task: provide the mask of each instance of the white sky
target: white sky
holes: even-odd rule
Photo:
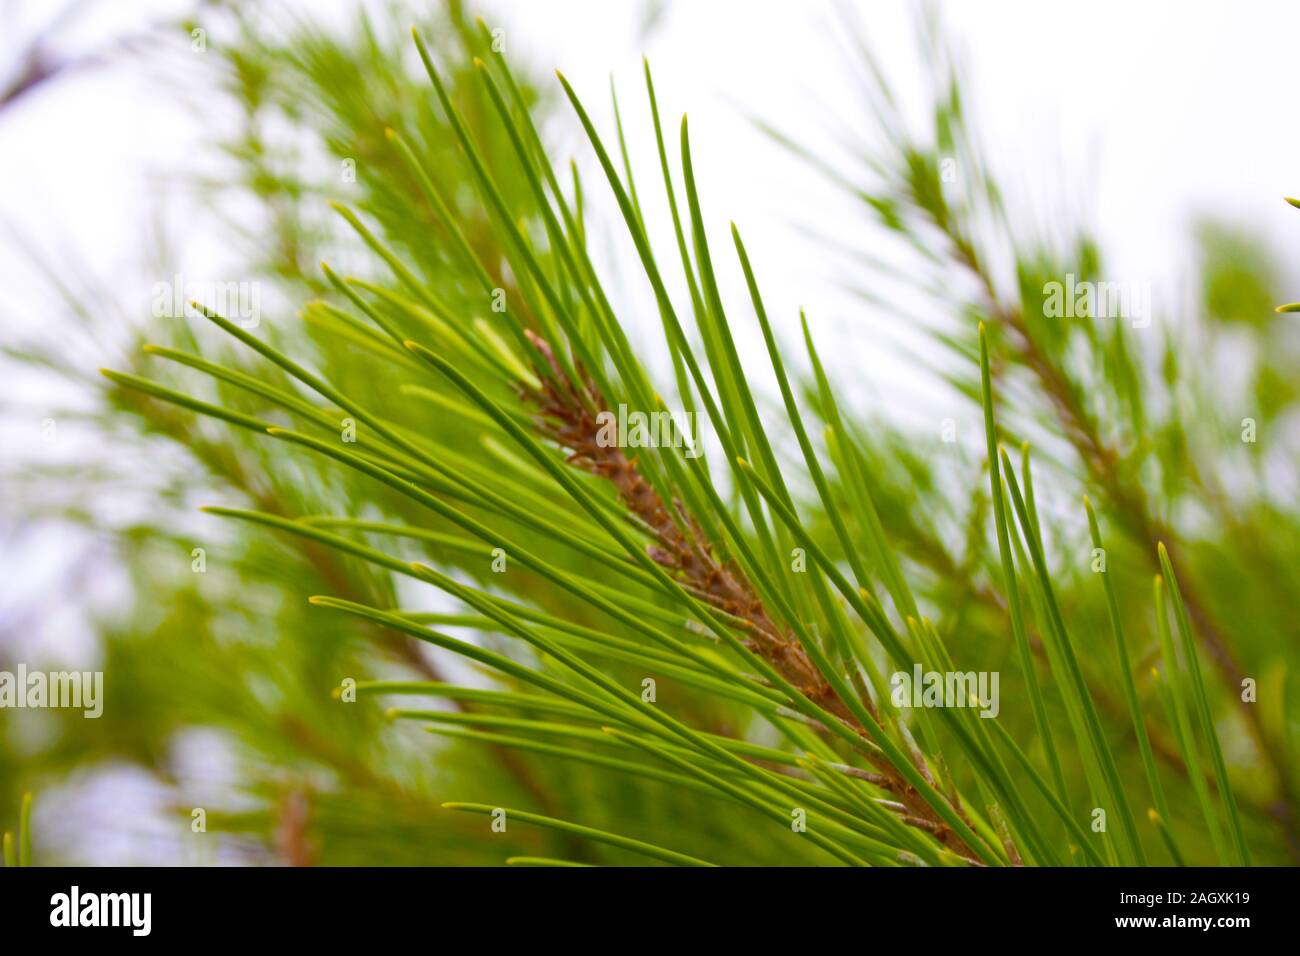
[[[1279,198],[1300,190],[1300,128],[1293,101],[1300,79],[1293,38],[1300,34],[1300,5],[1289,3],[1106,2],[1057,3],[987,0],[943,5],[945,19],[971,67],[980,125],[1014,205],[1040,216],[1057,213],[1063,201],[1102,236],[1111,271],[1170,287],[1187,278],[1188,219],[1212,210],[1237,218],[1285,247],[1300,232],[1300,217]],[[666,123],[689,111],[698,176],[719,249],[727,251],[726,222],[735,217],[745,235],[775,322],[789,322],[800,303],[815,317],[848,308],[827,287],[823,251],[793,234],[793,219],[855,228],[862,212],[816,184],[751,127],[739,107],[818,142],[830,121],[865,129],[828,0],[801,3],[718,0],[671,4],[644,46],[638,31],[647,7],[631,0],[485,0],[486,18],[506,31],[507,52],[544,71],[560,66],[608,129],[607,76],[617,79],[634,156],[647,192],[657,172],[641,86],[640,53],[650,55]],[[146,55],[130,67],[58,80],[0,115],[0,220],[47,251],[70,249],[102,279],[115,279],[126,303],[144,303],[150,277],[137,274],[148,229],[159,216],[196,270],[212,269],[222,247],[171,183],[184,175],[211,136],[210,118],[184,109],[159,79],[167,63]],[[861,0],[861,16],[904,92],[917,89],[910,2]],[[82,48],[183,4],[165,0],[106,0],[69,45]],[[0,306],[7,321],[58,321],[38,312],[26,264],[0,255]],[[721,270],[726,288],[745,302],[739,276],[727,257]],[[288,3],[332,16],[346,2]],[[39,21],[46,5],[7,0]],[[13,54],[17,37],[0,38],[0,55]]]

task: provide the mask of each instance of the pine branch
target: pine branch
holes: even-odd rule
[[[557,423],[546,434],[569,452],[568,462],[611,482],[628,508],[655,532],[659,543],[646,549],[653,560],[719,609],[745,622],[749,638],[748,647],[772,665],[802,694],[869,740],[869,735],[794,637],[774,623],[755,591],[739,570],[718,561],[699,526],[678,502],[674,518],[655,490],[640,477],[636,463],[617,445],[600,442],[601,426],[591,407],[613,414],[590,380],[580,386],[567,381],[548,344],[534,333],[529,335],[547,361],[550,369],[537,369],[538,379],[544,383],[540,391],[531,391],[521,383],[520,390],[536,404],[544,417]],[[956,852],[971,858],[972,852],[939,818],[920,794],[883,755],[873,755],[873,762],[882,775],[881,787],[900,796],[899,809],[904,821],[927,830]],[[870,697],[862,696],[861,702],[876,721],[880,717]],[[589,402],[578,398],[579,388],[586,392]],[[689,536],[681,529],[684,524],[691,530]]]

